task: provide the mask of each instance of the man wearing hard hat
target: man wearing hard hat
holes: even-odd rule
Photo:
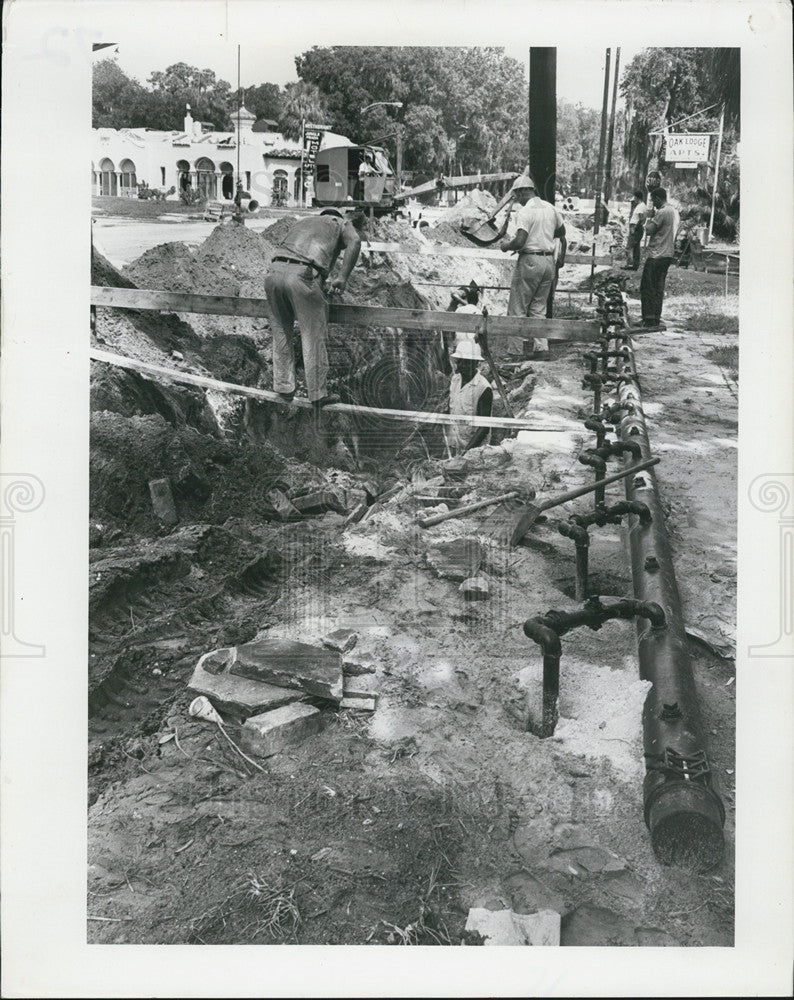
[[[530,177],[522,175],[515,181],[512,190],[516,201],[521,206],[516,215],[516,232],[512,238],[501,243],[502,252],[517,252],[518,258],[510,291],[507,315],[545,318],[547,302],[555,273],[555,238],[565,238],[565,228],[562,216],[554,206],[540,198]],[[548,360],[548,339],[534,338],[534,355],[537,360]],[[510,337],[508,341],[508,353],[523,356],[523,338]]]
[[[475,416],[491,416],[493,401],[493,393],[491,385],[479,372],[479,364],[483,359],[479,345],[472,339],[459,340],[451,357],[456,370],[451,379],[449,394],[449,408],[450,414],[470,417]],[[452,454],[459,454],[485,443],[490,433],[489,427],[481,427],[473,428],[462,421],[461,423],[444,427],[445,440]]]

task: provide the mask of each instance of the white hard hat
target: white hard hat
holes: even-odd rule
[[[464,340],[458,342],[452,355],[453,358],[472,361],[482,361],[483,357],[479,345],[474,340]]]
[[[513,183],[511,190],[529,189],[536,190],[534,183],[530,177],[526,175],[520,175]]]

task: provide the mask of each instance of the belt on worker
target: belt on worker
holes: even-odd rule
[[[546,251],[538,250],[525,250],[519,252],[527,255],[547,255],[552,256],[555,252],[552,250],[544,250]]]
[[[275,256],[271,259],[275,262],[283,262],[297,264],[304,267],[309,267],[316,271],[321,278],[325,278],[326,274],[319,266],[312,262],[295,258],[284,256]]]

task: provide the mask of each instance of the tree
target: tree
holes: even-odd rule
[[[682,49],[646,49],[636,55],[624,72],[621,87],[627,106],[628,127],[625,143],[625,151],[637,181],[644,180],[654,148],[658,147],[660,139],[650,136],[650,132],[660,130],[682,118],[693,115],[685,124],[686,131],[715,131],[719,117],[719,107],[709,107],[725,103],[727,120],[738,128],[739,78],[739,49]]]
[[[128,77],[112,59],[104,59],[95,64],[92,85],[92,124],[94,128],[104,127],[117,129],[127,127],[144,127],[148,125],[151,112],[151,95],[138,81]]]
[[[279,119],[279,126],[285,137],[297,140],[301,138],[303,121],[307,121],[322,124],[334,124],[328,121],[329,115],[327,103],[320,91],[315,85],[300,80],[296,82],[287,84],[284,90],[284,96],[281,113]]]
[[[368,47],[333,46],[313,48],[295,59],[299,78],[316,85],[326,98],[335,128],[355,140],[364,141],[396,131],[398,123],[404,126],[404,164],[407,169],[437,171],[454,150],[458,167],[465,172],[521,169],[527,160],[527,82],[521,62],[505,57],[503,48]],[[402,101],[403,111],[377,106],[362,114],[363,109],[374,103]],[[427,125],[431,130],[430,138],[422,131]]]
[[[222,131],[231,127],[232,113],[237,104],[228,81],[217,79],[213,70],[194,67],[180,62],[167,67],[165,71],[156,71],[151,74],[148,81],[155,97],[156,119],[149,127],[169,130],[181,127],[186,105],[190,103],[193,120],[210,121],[217,130]]]
[[[272,83],[264,83],[257,86],[247,88],[244,93],[244,103],[248,110],[255,114],[257,118],[263,118],[278,121],[282,110],[283,96],[279,86]]]

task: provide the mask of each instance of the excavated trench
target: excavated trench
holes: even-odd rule
[[[505,433],[460,461],[448,461],[438,429],[327,414],[320,427],[309,413],[290,417],[271,406],[92,363],[89,727],[90,895],[92,913],[130,917],[126,924],[90,923],[90,940],[147,942],[460,943],[469,906],[563,913],[563,944],[726,944],[732,933],[727,873],[691,877],[656,865],[641,820],[641,709],[648,687],[637,678],[633,630],[619,625],[567,638],[560,690],[560,723],[553,740],[541,741],[527,732],[527,706],[540,703],[540,665],[519,624],[532,614],[575,605],[574,546],[558,532],[553,510],[514,551],[494,541],[514,515],[510,504],[425,531],[415,525],[439,483],[463,502],[511,490],[547,495],[591,480],[576,458],[589,438],[579,419],[584,346],[556,349],[551,364],[508,371],[507,390],[517,412],[547,413],[555,430],[518,443]],[[331,627],[350,626],[377,661],[380,702],[371,718],[322,705],[326,729],[291,753],[267,759],[264,774],[240,765],[217,734],[187,714],[187,682],[201,654],[269,634],[316,643]],[[271,388],[270,339],[265,320],[98,309],[94,337],[101,349],[235,383]],[[448,383],[439,334],[329,328],[330,384],[348,403],[438,411]],[[151,250],[120,272],[94,252],[92,283],[258,296],[274,243],[239,226],[218,226],[196,252],[175,243]],[[505,284],[510,265],[481,263],[477,272],[441,256],[408,259],[363,253],[345,299],[362,304],[445,309],[449,291],[434,282]],[[632,592],[623,526],[606,526],[592,533],[590,593],[624,598]],[[247,871],[296,904],[300,920],[262,924],[245,890]],[[464,602],[450,546],[475,547],[491,593],[488,601]],[[294,521],[281,521],[272,491],[293,499],[332,490],[339,502]],[[166,524],[154,511],[148,483],[168,478],[178,521]],[[684,914],[708,898],[705,922],[697,926]],[[360,523],[344,523],[361,499],[370,506]],[[503,311],[504,292],[487,292],[491,308]],[[726,712],[722,704],[706,713],[714,725]],[[417,239],[395,229],[381,238]],[[702,671],[724,669],[700,656]]]

